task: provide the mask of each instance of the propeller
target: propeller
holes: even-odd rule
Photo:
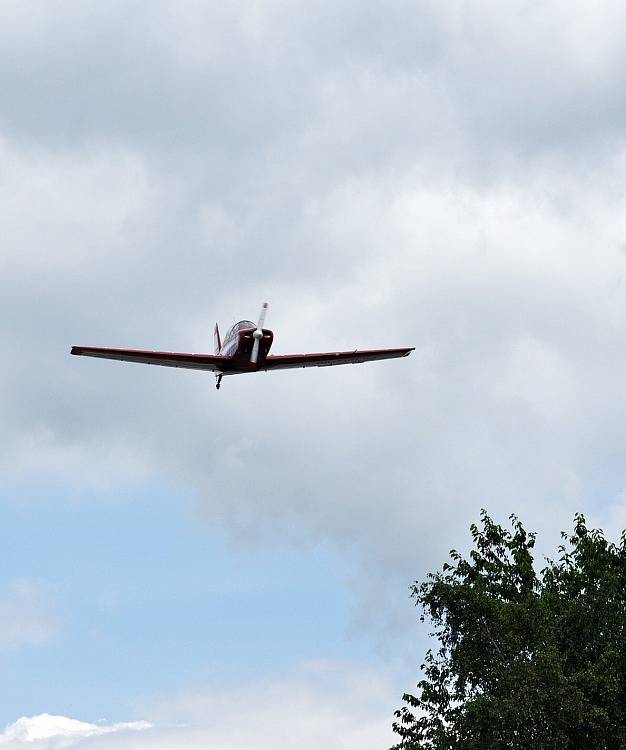
[[[251,354],[250,361],[253,365],[257,363],[260,345],[260,343],[263,337],[263,327],[268,306],[267,302],[263,303],[256,330],[253,333],[254,342]]]

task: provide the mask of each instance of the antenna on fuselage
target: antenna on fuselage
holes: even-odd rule
[[[260,342],[263,337],[263,327],[265,320],[268,304],[267,302],[263,303],[256,330],[253,333],[254,342],[251,354],[250,361],[253,365],[257,363],[260,345]]]

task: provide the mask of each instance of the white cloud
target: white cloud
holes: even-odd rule
[[[87,723],[62,716],[46,714],[41,714],[33,717],[23,717],[7,727],[0,735],[0,746],[9,750],[55,750],[81,744],[88,739],[104,735],[142,731],[150,728],[150,723],[143,721],[113,724],[113,725]]]
[[[39,580],[27,579],[20,579],[9,582],[0,588],[0,649],[13,648],[24,645],[40,645],[46,642],[58,629],[60,622],[59,615],[48,586]]]
[[[190,690],[183,694],[163,697],[144,706],[144,711],[150,714],[151,721],[109,725],[94,724],[45,715],[20,720],[6,729],[0,737],[0,746],[12,750],[54,750],[58,748],[78,746],[96,750],[173,750],[182,747],[194,750],[290,750],[296,746],[305,750],[375,750],[389,746],[394,741],[390,729],[392,708],[399,700],[381,674],[343,664],[316,663],[303,665],[284,677],[253,684]]]

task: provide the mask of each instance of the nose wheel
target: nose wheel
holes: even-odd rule
[[[216,376],[216,389],[220,390],[221,381],[223,376],[224,375],[220,374]]]

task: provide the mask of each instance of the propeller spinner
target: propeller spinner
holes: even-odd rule
[[[253,365],[257,363],[260,345],[260,343],[263,338],[263,327],[268,306],[268,302],[264,302],[262,307],[256,329],[253,333],[254,342],[251,354],[250,361]]]

